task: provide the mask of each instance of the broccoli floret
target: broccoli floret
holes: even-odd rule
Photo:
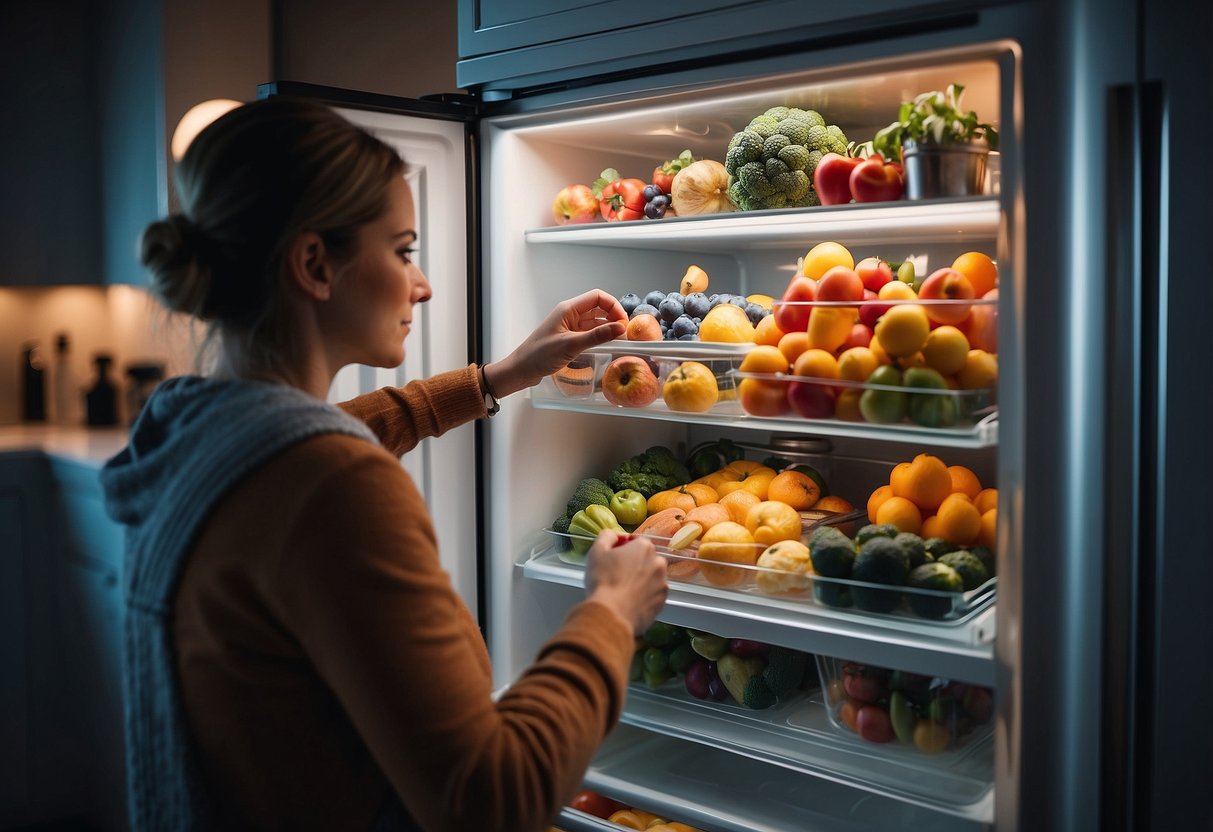
[[[763,672],[762,677],[769,689],[778,697],[783,697],[799,687],[803,680],[808,664],[808,655],[802,652],[778,646],[772,646],[767,657],[767,665]]]
[[[595,478],[585,478],[579,483],[566,505],[566,513],[569,517],[591,505],[609,506],[614,491],[603,480]]]
[[[559,552],[566,551],[571,548],[571,542],[568,537],[563,536],[568,533],[570,523],[571,515],[566,513],[557,518],[551,523],[551,530],[557,533],[554,537],[554,548]]]
[[[764,680],[762,675],[754,675],[745,684],[741,704],[746,707],[757,710],[769,708],[775,704],[777,697]]]
[[[656,492],[684,484],[691,479],[686,467],[673,453],[670,449],[663,446],[653,446],[642,453],[627,459],[610,472],[606,480],[607,486],[614,491],[633,489],[650,498]]]
[[[730,176],[729,196],[741,210],[809,206],[819,204],[812,180],[817,164],[826,152],[846,153],[846,135],[835,125],[826,125],[824,118],[816,111],[774,106],[753,119],[747,127],[732,138],[725,159],[725,167]]]

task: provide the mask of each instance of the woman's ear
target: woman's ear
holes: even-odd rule
[[[288,246],[284,263],[288,285],[299,291],[306,297],[316,300],[326,301],[330,299],[333,287],[334,271],[329,261],[323,239],[316,232],[304,231],[297,235]]]

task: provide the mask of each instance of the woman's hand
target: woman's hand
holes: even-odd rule
[[[497,398],[534,386],[546,376],[556,372],[589,348],[621,337],[626,329],[627,316],[617,299],[605,292],[595,289],[558,304],[526,340],[504,359],[484,365],[485,375],[489,387]]]
[[[666,560],[657,554],[653,542],[646,537],[634,537],[607,530],[600,533],[589,551],[586,563],[586,590],[588,599],[607,605],[632,628],[634,634],[639,635],[653,622],[664,604],[668,592]]]

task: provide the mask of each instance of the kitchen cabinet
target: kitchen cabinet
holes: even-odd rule
[[[683,70],[718,63],[718,55],[729,54],[732,59],[760,58],[839,43],[881,39],[921,31],[936,31],[972,25],[977,7],[995,4],[989,0],[974,2],[925,2],[921,0],[874,0],[859,7],[846,4],[801,3],[794,0],[752,0],[745,2],[674,0],[656,4],[637,0],[558,2],[554,0],[459,0],[459,60],[455,68],[458,87],[479,89],[486,100],[509,98],[518,91],[566,85],[591,76],[599,83],[603,78]]]
[[[122,536],[120,528],[105,516],[96,465],[55,457],[33,450],[0,454],[0,581],[0,651],[6,672],[0,682],[0,828],[56,821],[86,822],[90,829],[113,831],[126,829],[121,683],[122,604],[120,582]]]

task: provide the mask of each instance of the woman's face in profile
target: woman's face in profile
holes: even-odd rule
[[[329,337],[341,351],[342,363],[358,363],[385,368],[398,366],[404,359],[404,339],[410,331],[416,306],[431,299],[432,287],[412,258],[418,241],[416,214],[411,189],[401,176],[390,184],[387,209],[381,217],[362,227],[359,233],[356,253],[336,285]]]

